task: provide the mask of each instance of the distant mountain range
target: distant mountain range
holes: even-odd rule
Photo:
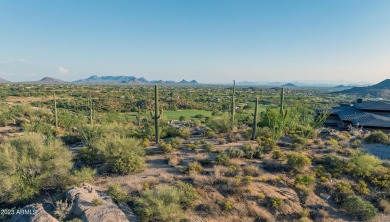
[[[363,84],[344,85],[340,85],[328,83],[316,83],[296,82],[270,82],[264,81],[258,82],[243,81],[241,82],[236,83],[236,85],[247,86],[259,86],[278,87],[282,86],[287,87],[323,87],[327,88],[336,87],[343,87],[344,89],[349,88],[351,88],[355,86],[361,85]]]
[[[139,78],[132,76],[100,76],[92,75],[90,77],[71,82],[68,82],[63,80],[50,77],[45,77],[40,80],[36,81],[17,82],[17,83],[32,84],[115,84],[144,85],[152,84],[171,85],[191,85],[200,84],[196,80],[188,81],[184,80],[184,79],[178,82],[161,80],[149,81],[144,78]],[[0,78],[0,83],[11,83],[8,81]]]
[[[288,83],[281,86],[286,87],[296,87],[298,86],[292,83]]]
[[[1,78],[0,79],[0,83],[10,83],[10,82]]]
[[[143,77],[139,78],[132,76],[99,76],[93,75],[88,78],[75,81],[72,83],[93,84],[133,84],[137,85],[148,84],[173,84],[171,85],[178,84],[182,85],[185,84],[189,85],[200,84],[195,80],[189,81],[183,80],[178,82],[172,81],[159,80],[149,81],[144,78]]]
[[[361,87],[353,87],[353,88],[340,91],[333,93],[342,94],[346,94],[355,95],[359,96],[364,97],[370,96],[375,97],[390,98],[390,79],[387,79],[377,84],[371,86]]]

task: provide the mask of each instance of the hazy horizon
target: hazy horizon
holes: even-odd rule
[[[216,0],[180,1],[123,1],[53,1],[49,0],[35,1],[23,1],[0,0],[0,18],[2,30],[0,37],[0,78],[12,81],[27,81],[38,80],[47,76],[68,81],[83,79],[93,75],[125,75],[143,77],[149,80],[196,80],[202,83],[227,83],[234,79],[238,82],[246,81],[255,82],[303,82],[341,84],[364,83],[377,83],[387,78],[390,71],[390,25],[390,1],[382,0],[367,1],[359,0],[343,0],[311,1],[307,0],[287,1],[220,1]]]

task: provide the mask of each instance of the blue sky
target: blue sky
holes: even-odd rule
[[[50,0],[0,0],[0,77],[12,81],[36,80],[46,76],[69,80],[74,80],[94,75],[131,75],[151,80],[162,79],[167,80],[196,79],[201,82],[212,83],[229,82],[233,79],[240,81],[307,81],[343,83],[348,82],[377,82],[389,77],[390,71],[390,1],[384,0],[262,0],[251,1],[209,0],[146,0],[140,1],[120,0],[110,1],[68,0],[64,1]]]

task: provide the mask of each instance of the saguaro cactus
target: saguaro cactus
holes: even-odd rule
[[[89,107],[89,111],[90,117],[89,115],[90,120],[90,124],[93,125],[93,101],[90,95],[87,99],[88,107],[89,105],[88,109]]]
[[[142,125],[141,124],[141,109],[139,105],[138,108],[138,113],[136,118],[137,120],[138,126]]]
[[[253,130],[252,135],[252,140],[255,140],[257,136],[257,125],[258,109],[258,98],[256,98],[255,105],[255,110],[253,114],[252,114],[254,118],[253,120],[253,124],[252,129]]]
[[[57,103],[55,93],[53,93],[54,103],[54,107],[55,121],[55,127],[58,128],[58,116],[57,107]]]
[[[155,136],[156,144],[160,143],[159,142],[159,119],[161,116],[162,112],[161,110],[159,111],[158,93],[158,86],[156,83],[155,88],[155,114],[151,113],[151,117],[154,119],[155,125]]]
[[[231,103],[231,122],[232,130],[234,129],[235,113],[235,107],[236,109],[235,102],[235,80],[233,80],[233,89]]]
[[[281,88],[280,101],[280,113],[283,117],[284,109],[283,111],[284,107],[284,87]]]

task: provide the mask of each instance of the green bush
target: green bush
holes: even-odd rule
[[[112,199],[117,203],[120,203],[128,201],[129,197],[125,191],[117,184],[112,184],[114,185],[109,186],[109,194]]]
[[[135,198],[135,211],[138,215],[142,221],[154,221],[173,222],[180,221],[184,216],[183,211],[186,207],[190,207],[193,203],[198,197],[196,190],[189,184],[179,183],[173,187],[169,186],[165,186],[158,189],[152,190],[148,189],[142,193],[139,197]]]
[[[287,155],[287,165],[291,168],[295,170],[300,172],[305,170],[305,169],[311,165],[311,160],[306,156],[305,155],[294,152],[293,152]]]
[[[381,168],[382,161],[376,157],[372,155],[368,154],[364,154],[360,155],[356,155],[352,157],[350,162],[347,167],[351,170],[354,175],[362,177],[368,177],[370,176]]]
[[[331,173],[333,177],[337,177],[344,172],[345,168],[345,165],[343,160],[342,157],[338,156],[334,154],[330,154],[332,155],[325,155],[322,160],[322,163],[327,172]]]
[[[339,203],[346,199],[348,197],[354,195],[354,190],[353,192],[352,187],[348,182],[344,181],[343,181],[336,183],[336,189],[334,193],[334,197],[337,203],[338,201]]]
[[[70,176],[70,184],[78,186],[85,182],[92,183],[94,180],[97,173],[96,170],[94,170],[88,167],[84,167],[79,170],[75,170]]]
[[[167,153],[170,153],[174,151],[175,149],[173,148],[171,143],[160,142],[158,146],[160,149]]]
[[[207,143],[203,144],[202,148],[207,152],[213,152],[215,148],[214,144],[210,143]]]
[[[229,147],[226,151],[227,155],[231,158],[242,158],[240,157],[244,156],[244,152],[240,149],[235,147]]]
[[[145,161],[143,157],[145,153],[144,149],[138,140],[131,138],[122,138],[118,136],[112,136],[102,140],[95,144],[97,148],[104,156],[106,160],[108,165],[108,169],[115,173],[124,174],[128,174],[138,172],[145,168]]]
[[[37,133],[27,133],[22,136],[14,139],[7,140],[2,146],[0,150],[0,202],[10,203],[27,201],[35,196],[43,189],[64,189],[67,185],[71,167],[72,167],[71,154],[67,148],[63,146],[62,142],[56,139],[47,140],[47,138],[41,134]]]
[[[351,196],[347,198],[346,199],[341,206],[341,210],[342,208],[347,214],[351,215],[354,219],[361,220],[365,221],[373,219],[377,214],[378,210],[374,207],[372,203],[365,200],[362,197],[358,196]]]
[[[365,142],[370,143],[387,143],[389,142],[389,138],[388,135],[381,131],[374,131],[368,136],[364,139]]]
[[[221,154],[217,156],[216,159],[216,164],[221,165],[228,166],[230,163],[230,159],[228,155],[226,154]]]

